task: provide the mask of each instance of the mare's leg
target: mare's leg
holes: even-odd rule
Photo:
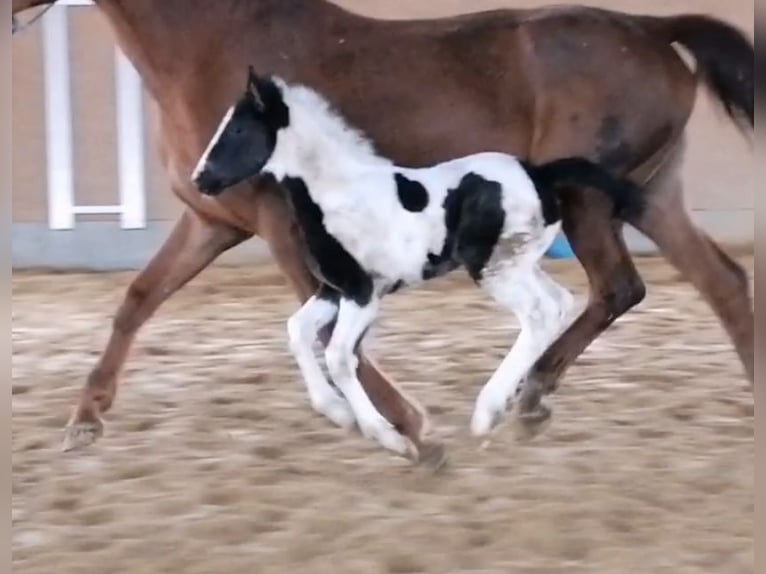
[[[516,313],[522,328],[515,343],[498,368],[479,394],[471,423],[471,429],[474,435],[484,435],[500,422],[506,410],[508,402],[513,398],[520,383],[540,355],[563,328],[572,308],[574,299],[570,292],[557,283],[536,265],[530,269],[515,269],[511,267],[488,276],[480,284],[498,303]]]
[[[306,385],[312,407],[340,427],[347,429],[351,428],[355,422],[354,414],[345,398],[328,382],[313,350],[313,344],[316,340],[320,330],[332,322],[337,316],[339,299],[338,294],[323,286],[317,293],[313,296],[295,313],[288,319],[287,326],[289,345]]]
[[[78,403],[65,431],[64,449],[68,450],[88,445],[96,440],[104,430],[100,415],[111,407],[116,394],[118,377],[137,331],[144,324],[163,302],[206,267],[221,253],[245,240],[249,235],[227,226],[217,225],[202,219],[190,210],[185,210],[160,250],[132,282],[114,318],[111,334],[106,347],[87,379]]]
[[[681,181],[677,165],[672,165],[669,173],[665,173],[649,187],[646,206],[642,215],[631,223],[656,243],[662,253],[696,288],[715,312],[731,339],[751,385],[754,381],[754,315],[748,276],[744,269],[730,257],[708,236],[694,224],[685,209]]]
[[[362,434],[366,437],[374,440],[386,448],[403,455],[409,454],[411,444],[378,411],[371,401],[357,377],[357,358],[354,350],[378,313],[379,302],[376,298],[363,307],[350,300],[341,298],[337,321],[325,353],[327,367],[333,380],[350,404]]]
[[[374,405],[385,418],[417,447],[420,463],[439,468],[447,459],[442,444],[429,435],[431,428],[425,409],[413,398],[408,396],[380,370],[373,360],[358,347],[358,378]],[[301,244],[295,225],[291,224],[292,216],[285,202],[278,193],[264,193],[261,197],[262,207],[259,211],[258,229],[260,234],[268,243],[275,260],[302,302],[316,293],[320,285],[309,271],[304,261]],[[329,326],[320,331],[320,340],[326,347],[334,330]]]
[[[519,403],[519,420],[530,435],[538,431],[550,415],[550,410],[541,401],[542,395],[553,392],[565,371],[587,347],[620,316],[642,301],[645,295],[645,288],[624,242],[621,231],[622,224],[612,219],[612,205],[596,191],[568,191],[563,211],[563,228],[588,277],[590,288],[589,302],[583,312],[552,344],[536,362],[522,388]]]

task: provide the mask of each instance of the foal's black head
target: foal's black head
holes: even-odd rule
[[[259,77],[250,66],[248,70],[247,84],[244,94],[237,100],[224,117],[199,162],[192,177],[193,183],[205,194],[215,196],[225,189],[251,177],[258,175],[271,156],[275,148],[278,131],[289,124],[289,111],[283,99],[281,91],[271,78]]]

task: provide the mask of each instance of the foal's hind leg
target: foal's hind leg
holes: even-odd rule
[[[645,287],[634,266],[621,234],[621,224],[612,220],[612,205],[600,195],[594,192],[574,190],[567,193],[563,218],[563,228],[588,277],[590,286],[590,296],[586,307],[581,314],[552,344],[537,361],[522,388],[519,403],[519,419],[527,435],[536,434],[550,415],[550,410],[541,401],[542,396],[555,391],[559,380],[566,370],[586,348],[620,316],[642,301],[645,295]]]
[[[99,416],[111,407],[116,393],[119,373],[125,361],[135,334],[164,301],[211,263],[219,254],[241,242],[249,236],[243,232],[227,227],[206,222],[187,209],[182,215],[160,250],[130,285],[113,321],[112,332],[106,347],[87,379],[78,404],[65,430],[64,449],[69,450],[88,445],[98,439],[104,428]]]
[[[330,324],[336,317],[338,313],[339,296],[326,287],[322,287],[315,296],[311,297],[300,309],[289,318],[287,325],[289,344],[300,370],[313,408],[339,426],[346,429],[351,428],[355,422],[354,414],[344,396],[340,395],[327,380],[312,348],[320,330]]]
[[[684,207],[681,181],[677,175],[663,181],[650,189],[646,208],[641,217],[632,223],[656,243],[663,254],[698,290],[715,312],[731,339],[751,385],[754,381],[754,314],[747,273],[701,230],[694,225]]]
[[[496,271],[481,281],[481,285],[496,301],[516,314],[521,325],[521,331],[517,340],[494,374],[482,389],[477,399],[471,425],[472,434],[480,436],[488,433],[502,418],[506,410],[508,401],[513,398],[519,385],[535,361],[564,326],[574,302],[571,293],[557,283],[535,264],[531,269],[526,268],[520,269],[510,267]]]

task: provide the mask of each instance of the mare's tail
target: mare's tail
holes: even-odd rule
[[[710,16],[691,14],[667,17],[638,16],[647,31],[669,43],[678,43],[689,51],[696,61],[698,75],[736,123],[743,118],[749,123],[750,127],[754,127],[754,95],[755,55],[754,44],[736,27]]]
[[[541,165],[523,164],[539,193],[547,220],[558,220],[560,193],[568,188],[590,188],[600,191],[608,197],[614,207],[614,215],[625,222],[639,217],[644,208],[643,188],[627,179],[613,174],[600,165],[582,157],[570,157],[552,161]]]

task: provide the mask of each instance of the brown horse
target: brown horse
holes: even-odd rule
[[[187,206],[163,247],[131,284],[115,318],[111,338],[86,383],[67,430],[66,447],[87,445],[103,432],[100,417],[113,404],[119,374],[137,330],[163,302],[223,252],[256,234],[263,237],[302,302],[318,288],[302,259],[294,224],[279,193],[258,180],[239,185],[216,198],[202,196],[190,182],[190,175],[225,108],[237,97],[246,65],[311,86],[325,95],[374,141],[382,153],[401,165],[422,166],[492,148],[542,163],[562,156],[583,155],[646,185],[645,210],[629,222],[649,237],[709,302],[731,338],[752,384],[754,327],[748,281],[744,270],[693,224],[684,207],[679,170],[685,130],[701,79],[734,120],[753,126],[753,45],[741,32],[723,22],[704,16],[646,17],[584,7],[503,10],[439,19],[412,21],[383,21],[355,15],[325,0],[95,0],[114,30],[118,44],[134,64],[157,105],[162,158],[174,192]],[[532,431],[548,415],[540,396],[553,391],[568,366],[612,322],[642,300],[646,289],[632,262],[608,202],[587,190],[573,189],[566,193],[562,225],[590,281],[590,300],[580,317],[555,341],[531,371],[522,394],[519,417]],[[378,410],[417,447],[421,460],[440,458],[441,447],[428,437],[425,411],[399,391],[365,356],[360,356],[359,377]],[[13,0],[14,14],[55,0]],[[689,68],[673,47],[677,42],[696,59],[696,72]]]

